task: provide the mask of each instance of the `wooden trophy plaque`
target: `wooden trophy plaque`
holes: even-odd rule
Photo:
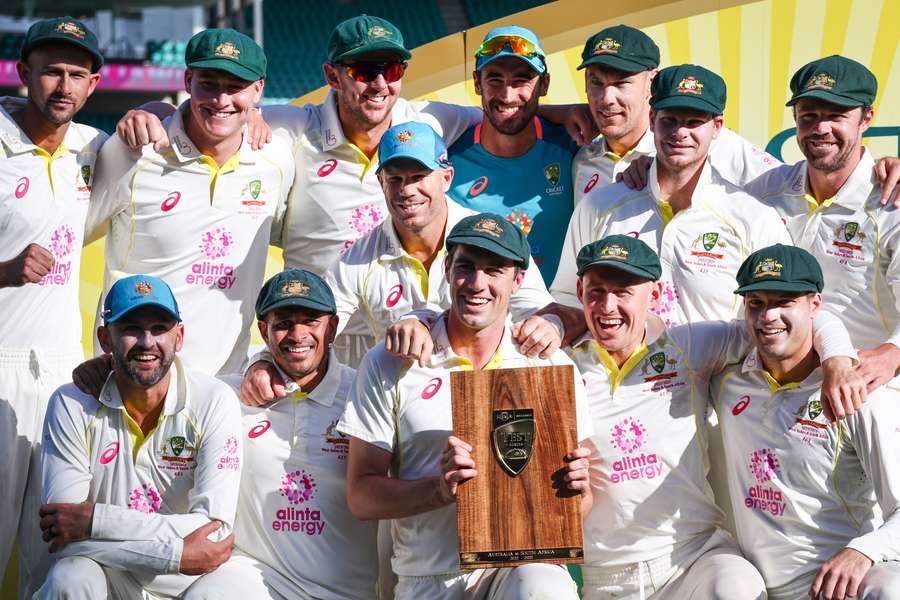
[[[577,445],[575,401],[572,366],[559,366],[452,372],[451,380],[454,435],[472,445],[478,475],[459,487],[457,502],[460,563],[462,568],[508,567],[534,562],[583,563],[583,540],[580,494],[567,489],[564,479],[564,456]]]

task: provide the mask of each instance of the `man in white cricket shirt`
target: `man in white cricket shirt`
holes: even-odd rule
[[[739,545],[764,576],[770,599],[823,598],[891,599],[900,597],[900,413],[896,407],[896,392],[887,387],[876,388],[857,412],[833,424],[824,419],[819,356],[812,345],[811,322],[822,307],[823,272],[815,258],[802,248],[778,245],[757,251],[746,260],[737,275],[738,293],[744,297],[746,327],[755,347],[740,364],[733,365],[712,382],[724,438],[730,488]]]
[[[589,330],[572,348],[572,356],[585,381],[595,433],[592,439],[599,455],[592,463],[594,507],[585,519],[584,596],[589,599],[763,599],[766,588],[760,575],[741,553],[730,534],[724,531],[724,514],[716,504],[706,477],[709,467],[705,422],[709,406],[709,376],[745,355],[751,346],[742,321],[700,322],[669,328],[648,311],[659,299],[661,266],[657,256],[645,243],[630,236],[613,235],[585,246],[578,255],[578,294]],[[846,332],[836,317],[817,331],[819,344],[844,355],[833,360],[850,364],[855,353]]]
[[[643,190],[630,190],[623,182],[597,188],[579,202],[571,220],[557,276],[550,290],[559,301],[576,307],[576,255],[585,244],[612,234],[623,234],[638,237],[658,252],[663,268],[665,287],[657,312],[669,325],[699,320],[729,320],[737,315],[740,304],[728,286],[738,266],[754,248],[790,240],[786,229],[777,214],[731,184],[712,168],[709,159],[711,142],[721,133],[726,99],[726,83],[716,74],[698,65],[679,65],[661,70],[653,80],[650,117],[657,151],[650,170],[648,186]]]
[[[215,568],[230,556],[242,460],[239,404],[231,388],[210,376],[185,369],[175,355],[181,350],[184,333],[177,304],[169,287],[161,279],[137,274],[115,282],[104,301],[103,324],[97,331],[104,349],[112,353],[114,369],[98,397],[85,394],[72,384],[63,385],[51,397],[44,426],[42,454],[44,503],[40,524],[51,551],[62,554],[35,597],[43,599],[94,600],[107,597],[116,599],[199,598],[184,593],[196,577]]]
[[[96,158],[106,135],[96,129],[71,122],[98,84],[103,61],[94,33],[70,16],[34,22],[25,37],[17,70],[28,95],[27,101],[0,101],[0,181],[4,190],[0,196],[0,280],[0,399],[5,408],[0,416],[0,449],[4,458],[0,463],[0,506],[4,506],[0,524],[0,572],[4,572],[14,543],[17,539],[20,557],[19,597],[28,599],[43,580],[50,561],[40,537],[37,512],[40,501],[39,438],[48,398],[55,388],[69,380],[72,367],[83,360],[81,316],[78,303],[80,256]]]
[[[118,137],[113,137],[102,149],[88,219],[89,240],[107,232],[104,289],[128,274],[145,273],[165,279],[180,300],[185,320],[190,326],[182,358],[188,367],[211,374],[239,372],[246,363],[255,298],[263,279],[271,229],[278,234],[287,196],[294,179],[294,165],[287,142],[278,138],[261,150],[253,150],[244,135],[248,116],[262,95],[267,60],[261,48],[251,39],[231,29],[208,29],[193,36],[186,49],[185,84],[191,96],[165,124],[173,145],[158,152],[146,145],[137,156],[130,153]]]
[[[746,187],[747,191],[778,211],[786,223],[795,243],[815,256],[824,272],[828,285],[823,293],[824,308],[841,316],[860,351],[860,373],[871,389],[891,380],[900,368],[900,240],[900,210],[893,205],[883,206],[879,200],[884,194],[881,186],[872,174],[874,161],[861,139],[874,117],[872,108],[877,92],[877,79],[864,65],[847,58],[836,55],[810,62],[795,73],[790,84],[792,95],[787,105],[792,107],[797,127],[797,142],[806,160],[771,171]]]
[[[312,272],[289,268],[270,279],[263,287],[255,304],[259,328],[281,376],[288,382],[283,397],[265,407],[243,407],[244,465],[235,528],[236,551],[229,561],[193,585],[192,593],[212,598],[244,600],[279,599],[367,600],[375,598],[378,569],[375,523],[358,521],[349,511],[346,498],[346,475],[349,440],[335,429],[349,398],[356,372],[340,363],[330,346],[337,332],[336,300],[325,282]],[[225,378],[237,387],[241,376]]]
[[[459,569],[455,501],[458,484],[476,475],[469,444],[452,436],[449,372],[468,369],[510,368],[572,363],[560,350],[549,359],[530,359],[520,353],[512,342],[508,315],[509,297],[521,284],[530,259],[529,245],[523,233],[499,215],[481,214],[462,219],[447,236],[446,276],[451,286],[451,308],[441,315],[431,330],[437,350],[423,366],[392,356],[380,345],[367,354],[359,370],[351,399],[336,429],[351,437],[348,470],[348,500],[352,513],[363,520],[391,518],[394,544],[393,568],[400,578],[394,595],[401,600],[415,598],[523,598],[539,592],[559,598],[577,598],[575,587],[564,568],[555,565],[533,564],[511,569],[480,569],[463,572]],[[566,456],[568,486],[583,493],[582,510],[589,509],[587,474],[589,447],[578,447]],[[575,373],[578,440],[586,440],[592,433],[580,377]]]

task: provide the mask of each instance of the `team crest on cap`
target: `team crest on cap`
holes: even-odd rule
[[[613,54],[617,54],[621,43],[612,38],[605,38],[596,42],[592,50],[592,55],[604,54],[606,53]]]
[[[544,175],[552,187],[558,184],[560,177],[560,163],[553,163],[544,167]]]
[[[757,263],[754,269],[754,278],[766,276],[781,276],[783,271],[783,264],[772,258],[767,258]]]
[[[824,73],[818,73],[810,77],[805,87],[806,90],[813,89],[818,89],[831,90],[836,83],[836,79],[827,73],[823,72]]]
[[[376,25],[369,28],[367,34],[369,38],[374,38],[389,37],[391,32],[380,26]]]
[[[677,88],[677,93],[688,93],[697,95],[701,95],[704,85],[693,76],[688,76],[680,81]]]
[[[135,283],[135,291],[140,294],[145,295],[149,295],[152,291],[152,285],[148,281],[142,280]]]
[[[85,39],[86,32],[75,23],[70,21],[58,23],[56,30],[57,32],[71,35],[80,39]]]
[[[604,259],[627,260],[629,253],[629,251],[619,245],[614,243],[601,249],[598,259]]]
[[[472,229],[476,232],[483,233],[499,238],[503,231],[502,226],[492,219],[481,219],[473,225]]]
[[[396,136],[398,141],[402,142],[406,142],[414,137],[413,133],[409,130],[405,129],[397,132]]]
[[[241,51],[231,42],[224,42],[217,45],[214,52],[216,56],[219,56],[234,59],[236,60],[240,58]]]
[[[281,288],[281,297],[305,297],[309,296],[310,290],[310,286],[301,281],[293,280],[284,283]]]

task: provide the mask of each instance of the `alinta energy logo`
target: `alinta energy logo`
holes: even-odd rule
[[[161,497],[153,484],[145,483],[134,488],[131,493],[129,499],[129,506],[134,510],[144,513],[154,513],[158,511],[161,505]]]
[[[348,221],[348,225],[357,233],[353,239],[345,241],[340,253],[344,252],[349,248],[359,239],[377,227],[383,221],[384,216],[380,208],[371,204],[365,204],[354,209]]]
[[[786,505],[781,491],[775,487],[764,485],[777,479],[781,469],[779,460],[772,450],[768,448],[763,448],[751,452],[747,465],[756,480],[757,484],[750,487],[744,502],[747,509],[769,513],[773,516],[783,516]]]
[[[186,276],[185,280],[187,284],[222,289],[230,289],[236,282],[235,265],[221,261],[231,253],[235,245],[234,239],[230,231],[224,227],[217,227],[204,232],[201,236],[198,247],[203,258],[191,266],[191,272]]]
[[[633,480],[648,479],[653,479],[661,475],[662,466],[656,453],[636,453],[646,445],[648,436],[647,429],[639,419],[632,417],[626,417],[614,425],[610,430],[610,445],[627,455],[613,461],[610,476],[610,481],[615,484]]]
[[[238,456],[238,439],[234,436],[229,436],[226,440],[224,446],[224,451],[223,455],[219,457],[217,464],[217,469],[222,470],[240,470],[240,456]]]
[[[56,228],[51,235],[49,242],[49,249],[55,258],[53,268],[40,280],[39,285],[65,285],[70,279],[72,268],[72,261],[65,259],[75,251],[77,238],[72,228],[66,223]]]
[[[276,510],[276,517],[271,526],[273,531],[288,532],[302,532],[309,536],[322,534],[325,524],[321,517],[320,511],[309,507],[299,508],[294,506],[309,502],[313,499],[316,493],[317,486],[314,479],[310,473],[303,469],[298,469],[285,474],[281,477],[280,494],[288,501],[289,505]]]

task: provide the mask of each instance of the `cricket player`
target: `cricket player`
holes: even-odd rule
[[[144,274],[121,278],[111,288],[104,301],[103,322],[97,333],[104,350],[112,354],[114,369],[98,397],[86,394],[70,383],[59,388],[50,399],[42,438],[43,496],[40,525],[51,552],[59,552],[62,558],[55,564],[35,598],[77,600],[192,597],[183,593],[198,575],[214,569],[230,556],[242,458],[239,404],[231,388],[210,376],[185,369],[178,358],[185,333],[177,302],[165,281]]]
[[[786,223],[795,244],[813,253],[824,272],[828,285],[823,294],[825,309],[840,315],[860,352],[862,363],[860,373],[871,389],[892,380],[900,365],[900,211],[893,205],[882,206],[878,199],[885,195],[873,172],[874,159],[860,141],[874,118],[872,108],[877,92],[877,79],[864,65],[847,58],[835,55],[814,61],[800,68],[791,79],[790,87],[792,95],[787,105],[792,107],[797,127],[797,141],[805,159],[793,165],[779,167],[747,186],[747,191],[778,211]]]
[[[424,367],[392,356],[380,345],[369,352],[363,361],[345,413],[336,428],[350,437],[347,492],[351,513],[363,520],[391,518],[394,544],[393,568],[400,578],[394,596],[400,600],[415,598],[526,598],[541,593],[560,598],[577,598],[574,584],[561,566],[534,563],[518,568],[459,571],[455,502],[457,485],[477,475],[471,453],[473,449],[466,441],[452,437],[449,373],[457,370],[507,368],[572,363],[560,350],[548,360],[523,356],[512,342],[508,314],[509,298],[522,283],[529,261],[529,247],[523,232],[500,216],[487,213],[463,218],[447,236],[446,276],[451,288],[451,306],[434,325],[432,333],[437,350]],[[583,493],[582,511],[589,509],[587,477],[589,447],[578,447],[566,455],[568,487]],[[579,375],[575,375],[578,440],[586,440],[592,433]]]
[[[229,561],[194,584],[190,592],[204,598],[363,600],[375,598],[378,561],[376,550],[376,523],[358,521],[349,511],[346,498],[346,475],[349,440],[335,429],[343,412],[355,380],[355,371],[341,364],[331,348],[339,324],[334,296],[324,281],[312,272],[289,268],[265,282],[256,303],[258,326],[280,374],[288,384],[283,397],[265,407],[243,407],[244,463],[235,528],[237,550]],[[237,386],[241,376],[225,378]]]
[[[254,300],[262,283],[271,231],[279,235],[287,196],[294,179],[294,165],[287,141],[278,138],[261,150],[252,150],[243,132],[249,115],[261,98],[267,62],[262,49],[250,38],[231,29],[208,29],[197,34],[187,43],[185,84],[191,96],[165,124],[173,146],[157,151],[148,145],[132,155],[118,137],[111,138],[102,151],[88,218],[89,241],[106,233],[104,291],[121,277],[141,272],[165,279],[180,300],[186,322],[192,326],[182,357],[188,367],[210,374],[239,372],[246,363]]]
[[[400,356],[426,360],[431,350],[431,334],[424,322],[429,322],[450,306],[450,290],[443,273],[446,234],[463,218],[476,214],[447,199],[445,193],[453,178],[453,168],[447,160],[447,150],[443,141],[430,126],[415,121],[391,127],[383,136],[379,149],[379,175],[391,217],[361,239],[330,267],[325,277],[335,295],[339,332],[358,310],[362,312],[373,336],[380,341],[385,339],[388,349]],[[523,354],[549,357],[562,344],[564,336],[573,339],[585,329],[579,312],[555,304],[535,268],[525,271],[522,285],[510,299],[510,311],[515,323],[513,336]],[[279,378],[270,366],[257,376],[255,367],[249,371],[241,394],[245,402],[260,406],[275,397]]]
[[[578,147],[563,127],[551,124],[537,115],[540,99],[547,94],[550,83],[545,54],[536,35],[524,27],[508,26],[489,30],[477,51],[473,79],[476,93],[481,97],[483,116],[478,124],[470,128],[450,148],[450,158],[455,170],[455,177],[449,193],[451,198],[466,207],[479,212],[493,212],[503,215],[527,234],[534,260],[545,282],[549,285],[556,271],[565,229],[572,213],[571,163]]]
[[[0,177],[5,191],[0,194],[0,303],[3,315],[0,329],[0,399],[5,407],[0,421],[0,446],[4,458],[0,463],[0,503],[4,508],[0,524],[0,572],[4,572],[14,542],[18,540],[20,558],[19,597],[30,598],[45,576],[50,558],[39,536],[37,509],[40,503],[39,438],[48,399],[55,388],[69,380],[72,367],[83,360],[81,316],[78,303],[80,256],[96,158],[106,135],[94,128],[71,122],[98,84],[103,61],[95,34],[71,16],[38,21],[28,28],[16,69],[29,97],[23,102],[7,102],[10,98],[0,98]]]
[[[594,188],[612,183],[639,157],[654,157],[657,151],[650,119],[651,82],[658,72],[660,57],[659,48],[651,38],[637,28],[622,24],[600,30],[587,40],[581,55],[582,61],[578,68],[585,70],[585,89],[592,116],[601,136],[579,150],[572,164],[576,204]],[[729,183],[741,186],[782,163],[724,126],[711,146],[709,161],[714,170]]]
[[[791,246],[774,245],[751,254],[737,273],[738,293],[744,297],[746,327],[755,347],[740,364],[732,365],[712,383],[725,442],[729,483],[740,548],[762,573],[771,600],[806,598],[834,598],[887,599],[900,597],[900,439],[900,415],[896,409],[896,392],[886,387],[875,389],[857,412],[833,424],[823,416],[821,359],[812,345],[811,322],[822,308],[823,272],[815,258],[805,250]]]
[[[724,532],[724,512],[716,505],[707,478],[709,467],[706,427],[710,377],[746,354],[751,344],[742,321],[697,322],[667,329],[660,319],[648,311],[660,299],[662,269],[657,254],[642,241],[626,235],[612,235],[584,246],[578,256],[578,295],[589,330],[570,350],[586,385],[595,434],[592,439],[600,455],[592,462],[594,507],[585,519],[585,598],[721,599],[764,598],[765,586],[759,573],[742,555],[730,534]],[[825,361],[827,368],[851,367],[855,353],[845,329],[834,316],[818,328],[816,341],[841,355]]]
[[[710,145],[721,133],[726,97],[726,83],[716,74],[698,65],[679,65],[661,70],[653,80],[650,115],[656,152],[649,176],[650,184],[642,191],[631,190],[622,183],[596,188],[577,205],[568,229],[558,274],[551,291],[559,301],[576,307],[576,259],[578,251],[586,244],[614,233],[639,237],[658,252],[663,266],[665,284],[657,312],[668,325],[700,320],[729,320],[737,315],[740,304],[727,286],[737,268],[753,249],[777,242],[789,242],[790,238],[777,213],[732,185],[709,164]]]

